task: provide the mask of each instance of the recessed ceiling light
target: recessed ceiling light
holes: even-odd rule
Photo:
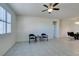
[[[79,22],[75,22],[75,24],[79,24]]]

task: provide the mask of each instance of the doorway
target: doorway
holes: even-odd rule
[[[56,39],[57,37],[57,21],[53,21],[53,39]]]

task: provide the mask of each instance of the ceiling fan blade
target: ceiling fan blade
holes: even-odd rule
[[[48,10],[48,9],[44,10],[41,12],[44,12]]]
[[[52,6],[54,7],[60,3],[56,3]]]
[[[47,8],[48,8],[48,6],[44,4],[43,6]]]
[[[53,8],[53,10],[61,10],[58,8]]]

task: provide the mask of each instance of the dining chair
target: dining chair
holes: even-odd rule
[[[41,40],[47,40],[48,42],[48,35],[44,33],[42,33],[41,36]]]
[[[29,34],[29,44],[31,39],[33,39],[36,43],[37,39],[36,36],[33,34]]]

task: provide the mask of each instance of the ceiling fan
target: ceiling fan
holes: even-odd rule
[[[43,6],[47,8],[48,9],[43,10],[42,12],[48,11],[49,13],[49,14],[54,10],[61,10],[58,8],[54,8],[60,3],[53,3],[55,4],[49,3],[49,5],[48,6],[44,4]]]

